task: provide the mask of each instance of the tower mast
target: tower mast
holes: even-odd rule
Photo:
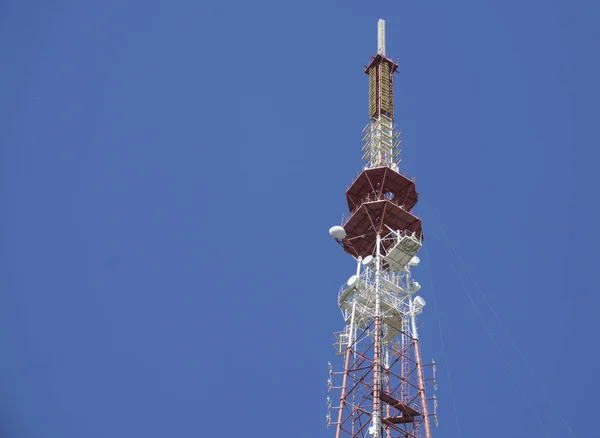
[[[378,20],[378,52],[364,70],[369,77],[369,110],[370,122],[363,131],[364,169],[345,192],[351,216],[341,225],[332,227],[329,232],[356,261],[356,271],[341,288],[338,295],[338,304],[346,324],[344,330],[335,334],[337,354],[344,357],[342,370],[336,371],[330,363],[329,389],[338,395],[328,399],[327,424],[335,426],[335,438],[363,437],[376,438],[431,438],[431,419],[436,420],[436,398],[427,398],[426,387],[435,382],[435,364],[422,363],[416,319],[425,306],[425,300],[416,294],[421,286],[412,278],[411,269],[420,263],[417,254],[422,246],[423,236],[421,220],[411,212],[418,200],[414,181],[399,173],[399,133],[394,125],[394,76],[399,64],[386,57],[385,20]],[[426,369],[432,369],[432,378],[426,378]]]

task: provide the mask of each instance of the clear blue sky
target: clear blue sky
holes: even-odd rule
[[[434,438],[570,437],[565,420],[577,437],[598,437],[596,416],[600,391],[598,337],[598,134],[600,5],[593,1],[329,1],[49,1],[3,1],[0,5],[0,289],[0,435],[7,438],[332,437],[334,430],[325,428],[327,361],[335,361],[331,333],[344,327],[336,305],[337,289],[353,271],[353,263],[326,233],[347,211],[343,192],[360,169],[361,128],[368,122],[365,65],[376,50],[376,19],[387,19],[388,54],[400,60],[396,97],[398,126],[403,130],[403,172],[416,177],[427,248],[416,274],[428,304],[421,320],[423,355],[438,360],[440,419]]]

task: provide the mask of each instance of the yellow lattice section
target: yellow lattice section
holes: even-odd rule
[[[392,110],[392,93],[390,85],[390,67],[387,62],[383,62],[380,66],[381,70],[380,84],[381,88],[381,111],[387,114],[390,114]]]
[[[369,71],[369,113],[371,117],[375,117],[377,112],[377,69],[372,67]]]
[[[394,65],[386,59],[381,62],[372,65],[368,71],[369,79],[369,113],[371,118],[376,118],[381,115],[385,115],[393,119],[394,115],[394,94],[393,77]]]
[[[389,78],[386,78],[386,81],[389,87],[389,113],[388,115],[393,121],[394,117],[394,81],[393,74],[390,74]]]

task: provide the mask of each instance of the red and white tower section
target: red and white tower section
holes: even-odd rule
[[[364,129],[364,169],[345,192],[351,216],[340,226],[331,227],[330,233],[356,261],[356,269],[339,291],[338,304],[346,324],[344,330],[336,334],[336,350],[341,359],[340,368],[329,366],[327,423],[335,428],[335,437],[396,438],[431,437],[431,423],[436,421],[436,399],[427,395],[428,389],[435,386],[435,363],[423,364],[416,321],[425,306],[425,300],[417,294],[421,287],[411,274],[411,269],[419,264],[418,253],[422,246],[423,236],[421,220],[410,211],[419,201],[414,181],[399,172],[399,133],[394,124],[394,89],[393,76],[399,65],[385,55],[385,21],[378,20],[378,51],[364,71],[369,75],[369,106],[370,122]]]

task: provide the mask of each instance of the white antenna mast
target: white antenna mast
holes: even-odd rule
[[[379,19],[378,24],[378,48],[377,52],[379,55],[386,56],[385,51],[385,20],[381,19]]]

